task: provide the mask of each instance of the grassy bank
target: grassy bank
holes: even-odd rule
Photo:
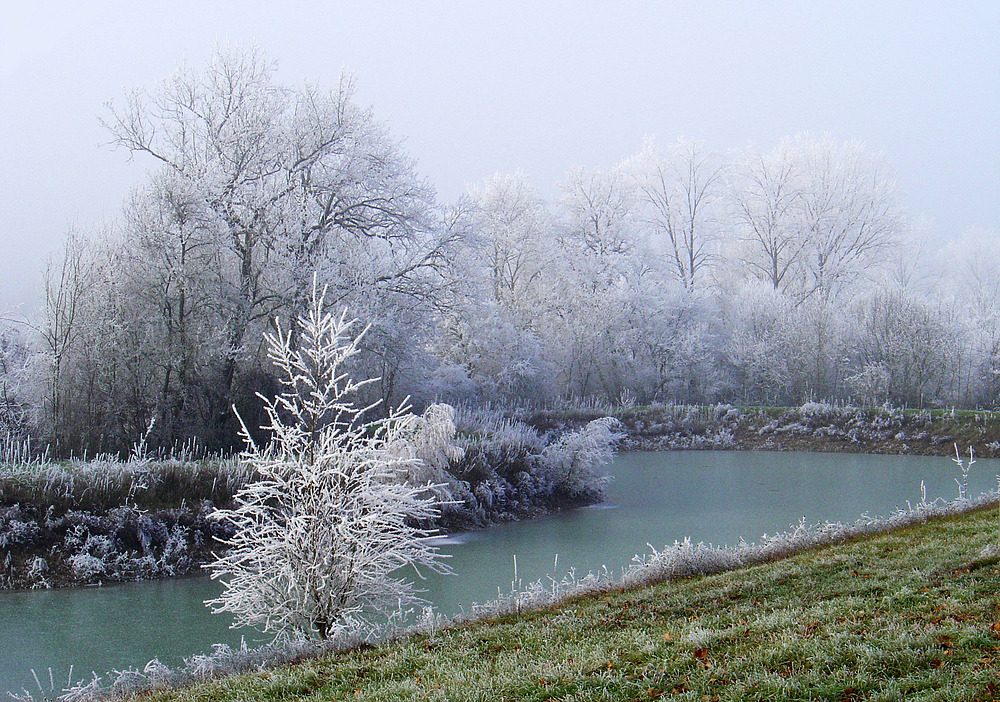
[[[430,700],[626,700],[667,698],[681,700],[986,700],[1000,697],[1000,561],[983,550],[997,541],[996,507],[801,554],[775,563],[632,590],[572,599],[545,610],[504,616],[422,635],[388,645],[300,662],[290,667],[215,681],[178,691],[152,694],[152,700]]]

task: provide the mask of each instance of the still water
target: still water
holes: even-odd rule
[[[499,591],[509,591],[515,575],[526,584],[538,578],[561,577],[572,567],[579,575],[605,566],[616,573],[629,564],[633,556],[686,537],[719,545],[757,540],[762,534],[785,530],[794,522],[852,521],[863,513],[882,515],[921,499],[920,484],[924,480],[928,499],[956,497],[958,469],[948,458],[795,453],[694,451],[658,453],[631,453],[618,456],[607,471],[614,476],[606,503],[551,516],[448,537],[441,544],[455,575],[430,577],[421,584],[437,609],[449,615],[469,610],[471,603],[495,599]],[[173,666],[192,654],[209,651],[216,642],[238,645],[244,634],[250,644],[260,643],[252,633],[229,631],[226,615],[212,615],[202,602],[219,594],[219,584],[203,578],[54,591],[0,592],[0,699],[6,690],[36,690],[32,667],[48,689],[50,667],[58,690],[65,682],[72,664],[74,680],[111,670],[142,666],[153,657]],[[1000,461],[978,460],[969,477],[969,495],[995,489]]]

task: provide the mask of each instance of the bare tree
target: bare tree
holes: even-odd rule
[[[751,148],[741,154],[733,173],[731,201],[734,208],[734,215],[742,245],[741,260],[753,276],[767,282],[776,290],[786,292],[797,271],[805,242],[800,235],[796,214],[801,194],[798,189],[798,170],[800,166],[794,158],[788,142],[784,140],[773,152],[765,154]]]
[[[801,134],[794,139],[792,146],[801,165],[798,203],[800,235],[802,239],[801,267],[803,294],[819,296],[825,300],[830,300],[870,274],[872,268],[881,264],[907,224],[898,203],[898,194],[894,178],[880,155],[869,154],[861,142],[836,143],[829,134],[817,139]]]
[[[211,390],[208,367],[226,362],[225,315],[224,297],[225,249],[190,184],[168,171],[155,175],[147,190],[137,191],[126,208],[126,232],[120,273],[125,281],[120,324],[145,328],[134,351],[151,363],[154,381],[146,394],[146,403],[156,420],[157,434],[163,443],[187,439],[198,434],[219,410],[213,399],[224,400]]]
[[[658,244],[665,247],[669,270],[690,290],[695,288],[703,270],[713,262],[721,235],[721,225],[718,207],[724,194],[722,189],[725,166],[717,156],[706,152],[697,140],[681,139],[667,149],[661,149],[650,139],[641,152],[630,161],[636,177],[643,209],[642,220],[650,227]]]
[[[552,238],[552,223],[538,194],[530,187],[524,174],[518,172],[510,175],[496,174],[470,191],[473,204],[472,224],[476,243],[482,248],[494,299],[507,307],[521,307],[534,299],[533,286],[538,283],[544,269],[548,239]]]
[[[957,330],[949,321],[945,310],[934,304],[927,304],[901,290],[877,290],[855,304],[854,317],[859,331],[856,346],[862,377],[872,369],[881,370],[886,376],[885,390],[889,398],[895,402],[919,407],[936,400],[942,400],[954,378],[958,359],[953,355],[958,348]],[[953,387],[956,394],[962,389]]]
[[[386,398],[395,394],[395,381],[412,359],[403,342],[426,336],[431,314],[446,283],[453,238],[437,224],[432,188],[415,174],[414,163],[368,109],[355,105],[353,80],[345,74],[333,91],[306,86],[295,90],[275,82],[273,66],[259,50],[220,50],[202,71],[185,67],[153,90],[133,90],[123,108],[112,107],[106,123],[115,144],[163,164],[145,194],[147,212],[156,213],[149,222],[134,220],[133,235],[146,240],[147,263],[162,271],[156,287],[171,286],[162,320],[172,344],[191,337],[196,291],[191,281],[212,279],[215,325],[223,334],[215,345],[225,351],[223,362],[203,364],[201,370],[216,377],[201,382],[216,409],[214,432],[220,442],[234,431],[229,406],[252,396],[253,385],[268,373],[258,341],[272,316],[283,311],[294,321],[307,307],[312,273],[330,289],[330,298],[374,325],[366,340],[366,364],[378,368]],[[160,385],[171,395],[170,382],[185,383],[185,361],[167,360]],[[156,236],[140,231],[147,225],[161,232]]]
[[[86,325],[85,308],[94,292],[97,281],[94,258],[87,239],[76,231],[70,231],[66,236],[61,257],[49,261],[45,273],[44,287],[45,301],[44,321],[40,331],[47,367],[42,371],[44,378],[44,422],[55,439],[64,439],[75,429],[71,425],[67,405],[68,384],[66,375],[72,366],[72,356],[81,346],[80,342]]]
[[[570,219],[568,234],[592,254],[603,256],[626,253],[634,247],[637,235],[635,219],[635,190],[622,168],[615,168],[605,173],[598,170],[573,169],[560,186],[563,192],[561,202]]]

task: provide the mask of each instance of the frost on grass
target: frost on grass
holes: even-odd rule
[[[448,452],[443,448],[455,431],[450,408],[432,406],[419,418],[402,407],[377,420],[364,417],[373,407],[356,405],[357,392],[371,381],[354,381],[345,370],[347,361],[357,353],[361,335],[352,335],[353,320],[323,313],[323,296],[315,293],[309,315],[298,320],[299,335],[280,329],[266,336],[270,356],[280,373],[283,390],[274,400],[264,399],[272,441],[265,449],[254,444],[244,426],[247,447],[241,459],[261,477],[237,492],[234,508],[216,510],[215,517],[233,525],[236,534],[225,542],[230,549],[207,567],[225,585],[223,595],[209,602],[215,613],[232,613],[235,627],[252,626],[285,640],[332,639],[350,631],[373,634],[409,607],[422,603],[412,583],[400,576],[400,569],[407,566],[443,572],[447,569],[428,537],[433,532],[418,525],[431,523],[438,514],[434,483],[411,484],[406,477],[434,475]]]

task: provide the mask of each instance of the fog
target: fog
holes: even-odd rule
[[[372,106],[418,162],[418,169],[437,188],[439,201],[452,202],[470,185],[495,172],[522,170],[544,196],[556,194],[556,184],[572,166],[608,167],[639,148],[646,134],[665,141],[690,135],[721,151],[753,143],[769,149],[782,137],[804,131],[863,141],[894,164],[910,212],[928,218],[932,234],[945,239],[974,226],[997,230],[1000,222],[996,183],[1000,181],[1000,66],[996,30],[1000,23],[1000,6],[992,2],[932,3],[764,3],[735,7],[730,3],[431,2],[171,3],[167,6],[106,0],[89,2],[37,2],[7,9],[0,31],[0,240],[5,248],[0,310],[24,312],[37,304],[43,263],[70,228],[93,229],[117,217],[123,200],[142,180],[149,162],[129,162],[127,153],[102,146],[109,138],[99,122],[108,100],[121,104],[129,87],[154,86],[184,61],[201,66],[218,43],[256,44],[278,63],[281,81],[333,85],[344,67],[356,75],[359,101]]]

